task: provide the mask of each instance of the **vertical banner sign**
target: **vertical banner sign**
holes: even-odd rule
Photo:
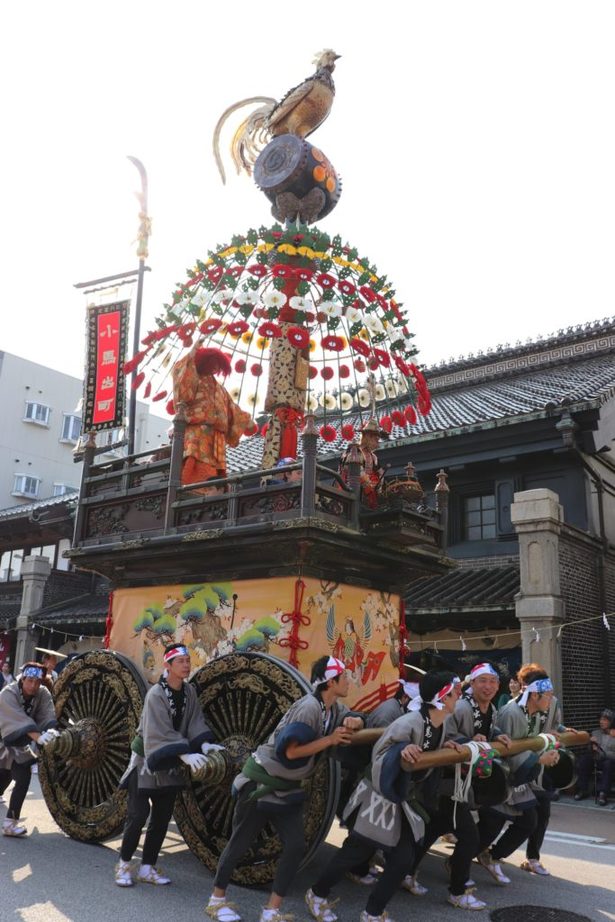
[[[87,308],[87,346],[86,375],[84,383],[83,432],[119,428],[124,425],[125,405],[125,374],[123,368],[125,362],[129,322],[129,300],[102,306],[91,306]]]

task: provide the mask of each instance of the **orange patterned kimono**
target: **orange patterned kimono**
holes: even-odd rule
[[[236,446],[242,434],[252,422],[251,416],[240,408],[231,398],[223,386],[211,375],[198,375],[193,354],[189,354],[178,360],[173,369],[174,404],[177,408],[181,402],[186,405],[187,424],[184,441],[182,484],[195,483],[213,478],[226,476],[226,445]]]

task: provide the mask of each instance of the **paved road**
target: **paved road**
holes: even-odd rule
[[[171,887],[158,888],[141,884],[125,891],[113,885],[113,868],[119,843],[113,840],[102,845],[88,845],[69,840],[51,820],[35,778],[26,805],[30,837],[20,840],[0,837],[0,922],[152,922],[159,919],[188,921],[205,919],[202,909],[211,887],[211,875],[186,848],[174,824],[169,831],[160,864],[173,880]],[[543,855],[553,876],[539,879],[518,869],[523,856],[515,852],[506,866],[513,885],[503,888],[496,886],[484,870],[475,865],[476,893],[493,908],[526,904],[571,910],[598,922],[615,921],[615,807],[599,808],[588,800],[579,805],[566,800],[553,806],[553,817]],[[420,879],[429,889],[429,895],[420,899],[402,892],[390,903],[389,912],[399,922],[410,918],[430,922],[460,919],[459,913],[446,904],[446,885],[440,856],[448,850],[440,845],[425,860]],[[309,920],[302,895],[343,836],[335,828],[310,867],[301,872],[285,908],[300,922]],[[365,889],[346,880],[338,889],[340,922],[356,922],[365,900]],[[233,888],[232,896],[247,922],[257,922],[265,897],[262,891]],[[487,912],[471,914],[474,918],[488,920]],[[0,805],[0,817],[4,817],[4,807]]]

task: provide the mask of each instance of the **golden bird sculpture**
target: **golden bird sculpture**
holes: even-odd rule
[[[231,157],[239,174],[243,170],[250,176],[258,155],[272,137],[284,134],[291,134],[304,138],[313,132],[328,116],[334,99],[335,89],[332,77],[336,62],[340,56],[330,49],[326,49],[313,60],[317,70],[313,74],[288,92],[280,101],[264,96],[254,96],[240,101],[227,108],[218,121],[213,135],[213,147],[214,155],[223,183],[227,182],[220,152],[220,135],[224,124],[231,114],[247,105],[262,104],[241,122],[234,134],[231,144]]]

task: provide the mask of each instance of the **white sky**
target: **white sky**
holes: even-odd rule
[[[221,185],[211,154],[212,129],[225,106],[253,94],[280,96],[311,73],[313,54],[329,46],[342,55],[335,72],[337,95],[329,120],[312,136],[343,178],[343,194],[337,209],[319,226],[346,239],[388,276],[407,310],[423,363],[430,363],[614,314],[613,262],[615,250],[615,4],[608,0],[475,0],[278,4],[178,0],[164,6],[133,0],[32,2],[4,5],[0,31],[2,221],[0,227],[2,328],[0,348],[79,376],[83,369],[85,300],[72,283],[135,268],[138,174],[125,155],[139,156],[148,170],[154,231],[145,286],[143,336],[187,267],[235,233],[272,222],[267,201],[245,176]]]

